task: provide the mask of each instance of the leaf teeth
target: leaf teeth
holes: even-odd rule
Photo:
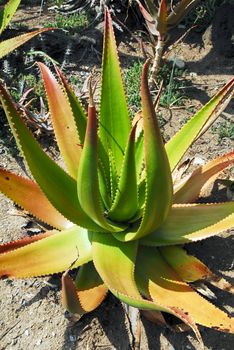
[[[0,190],[5,196],[11,200],[16,204],[23,210],[29,212],[33,217],[46,224],[50,226],[54,227],[58,229],[63,229],[73,225],[72,223],[68,221],[65,217],[54,208],[38,185],[31,180],[20,175],[17,175],[5,169],[0,167]],[[3,186],[3,181],[2,179],[6,180],[8,186],[8,182],[12,184],[12,180],[15,187],[18,183],[19,188],[21,186],[25,189],[22,195],[22,201],[19,195],[17,201],[17,196],[16,196],[10,188],[9,192],[6,187]],[[27,196],[29,193],[34,196],[34,200],[39,201],[38,205],[42,205],[45,209],[47,213],[43,214],[43,208],[41,215],[37,215],[35,211],[40,212],[40,209],[34,208],[30,204],[27,204]],[[24,201],[25,207],[23,204]]]
[[[42,239],[48,237],[53,234],[53,231],[48,231],[31,237],[27,236],[21,239],[12,241],[10,242],[4,243],[0,245],[0,252],[1,256],[3,254],[9,253],[8,252],[16,250],[22,247],[37,241]]]

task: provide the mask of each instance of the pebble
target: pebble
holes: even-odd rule
[[[38,339],[36,343],[37,347],[38,346],[42,343],[42,339]]]
[[[29,336],[29,330],[27,328],[24,333],[25,336]]]
[[[71,342],[75,342],[76,341],[76,337],[72,335],[71,336],[70,334],[69,339]]]
[[[199,75],[198,74],[194,72],[190,72],[190,74],[189,74],[191,78],[195,78]]]

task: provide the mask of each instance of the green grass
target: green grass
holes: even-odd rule
[[[83,13],[75,13],[66,16],[61,14],[56,15],[53,21],[46,24],[46,27],[53,27],[62,29],[67,30],[70,32],[85,28],[89,23],[89,17],[87,14]]]
[[[225,121],[227,122],[223,122],[216,126],[213,126],[212,131],[217,134],[219,135],[219,139],[220,141],[224,138],[228,138],[232,140],[234,140],[234,124],[233,122]]]
[[[184,71],[177,68],[173,65],[164,64],[160,70],[158,74],[157,82],[158,86],[163,79],[164,85],[160,101],[161,106],[169,108],[169,107],[183,105],[183,99],[184,99],[182,86],[183,84],[183,79]],[[135,62],[126,72],[124,76],[124,81],[126,89],[126,92],[132,116],[141,108],[140,87],[141,73],[143,64],[140,62]]]

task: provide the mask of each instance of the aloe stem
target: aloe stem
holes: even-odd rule
[[[151,70],[151,76],[150,74],[149,85],[152,89],[156,82],[156,77],[160,66],[163,53],[165,44],[165,40],[159,38],[155,49],[155,53]]]

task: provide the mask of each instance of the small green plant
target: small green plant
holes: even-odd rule
[[[43,79],[57,142],[66,168],[66,172],[46,154],[27,128],[20,113],[5,88],[0,84],[0,97],[10,125],[18,145],[36,182],[22,177],[4,169],[0,169],[0,190],[19,205],[54,228],[42,234],[0,245],[0,276],[22,278],[47,275],[62,272],[62,297],[64,306],[71,312],[80,316],[95,309],[104,299],[109,290],[122,301],[134,307],[155,312],[167,312],[179,318],[193,329],[198,339],[201,339],[196,323],[225,332],[234,332],[234,320],[198,294],[189,283],[203,279],[217,284],[217,277],[198,259],[188,254],[181,245],[210,237],[234,226],[234,202],[203,204],[195,203],[202,188],[234,161],[234,152],[230,152],[197,169],[189,176],[177,183],[173,180],[178,164],[186,151],[214,116],[221,113],[232,97],[234,79],[229,82],[164,145],[161,135],[154,106],[150,95],[147,77],[149,68],[149,60],[143,65],[141,80],[141,113],[131,122],[123,86],[110,14],[106,8],[105,13],[104,39],[100,109],[97,117],[90,81],[88,113],[87,115],[58,67],[57,72],[60,84],[45,64],[38,63]],[[75,281],[70,277],[69,270],[79,267]]]
[[[58,14],[57,14],[53,22],[47,24],[46,27],[50,27],[62,29],[72,32],[85,28],[89,23],[89,16],[85,13],[76,13],[68,15]]]
[[[223,122],[218,125],[213,127],[212,129],[214,133],[216,133],[219,135],[219,139],[222,140],[224,138],[228,138],[232,140],[234,140],[234,123],[232,122],[230,122],[226,121],[228,122]]]
[[[183,78],[185,71],[178,68],[173,65],[165,63],[159,69],[157,76],[156,82],[159,87],[162,80],[164,81],[162,92],[160,96],[160,105],[164,107],[169,108],[173,106],[178,106],[183,104],[184,97],[183,92]],[[141,105],[141,98],[138,92],[140,88],[140,81],[143,64],[140,62],[135,62],[126,72],[124,76],[124,81],[126,89],[126,93],[131,110],[130,111],[132,117],[140,109]]]

